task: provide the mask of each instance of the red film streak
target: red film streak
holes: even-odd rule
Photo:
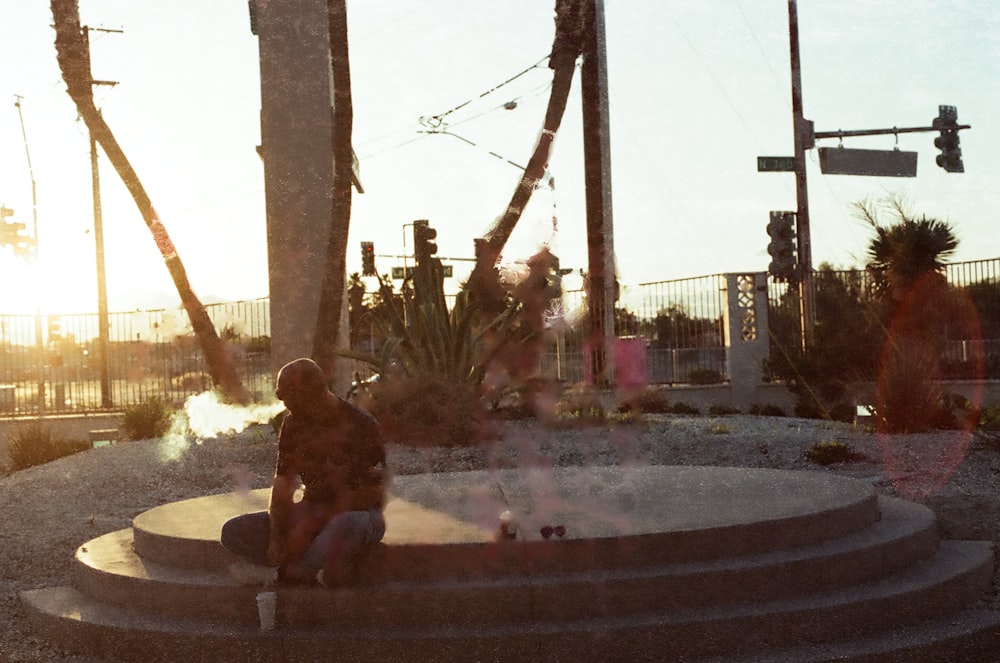
[[[938,273],[931,273],[917,281],[899,303],[888,330],[888,337],[882,351],[877,382],[876,409],[879,414],[879,440],[886,472],[895,487],[907,498],[920,500],[931,496],[947,483],[964,460],[972,441],[972,432],[977,422],[958,415],[956,427],[945,435],[938,433],[924,443],[918,438],[909,438],[904,445],[899,434],[889,434],[884,414],[895,408],[895,418],[918,420],[927,414],[922,409],[940,407],[941,399],[949,396],[948,363],[962,364],[973,379],[966,395],[970,412],[978,412],[983,400],[985,361],[980,322],[976,309],[964,291],[946,286]],[[960,355],[946,357],[942,340],[962,340]]]

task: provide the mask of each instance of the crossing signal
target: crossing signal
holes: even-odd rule
[[[776,278],[782,280],[794,280],[796,276],[795,233],[795,213],[784,211],[771,211],[767,231],[771,239],[767,249],[772,258],[769,267],[769,272]]]
[[[362,270],[362,276],[377,276],[374,259],[374,244],[370,241],[362,241],[361,244]]]
[[[940,131],[940,135],[934,139],[934,145],[942,152],[936,158],[936,163],[947,172],[964,172],[964,165],[961,157],[962,153],[959,144],[959,134],[957,118],[957,110],[956,106],[939,105],[939,116],[932,120],[932,127]]]

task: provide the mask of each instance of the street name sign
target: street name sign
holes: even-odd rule
[[[795,159],[791,156],[757,156],[757,168],[758,172],[795,172]]]
[[[404,278],[404,267],[391,267],[391,276],[393,280],[400,280]],[[451,278],[453,275],[453,265],[442,265],[442,276],[446,278]],[[414,273],[414,266],[407,266],[405,269],[405,278],[411,278]]]

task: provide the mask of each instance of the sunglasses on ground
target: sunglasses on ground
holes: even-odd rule
[[[564,536],[566,532],[565,526],[559,525],[557,526],[545,526],[540,529],[541,536],[545,539],[549,539],[554,534],[560,538]]]

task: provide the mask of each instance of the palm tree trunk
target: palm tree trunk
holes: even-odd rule
[[[476,247],[476,264],[469,280],[469,289],[481,299],[495,303],[503,297],[493,266],[514,229],[537,184],[545,175],[551,148],[565,112],[577,58],[581,54],[584,25],[584,2],[580,0],[556,0],[556,33],[548,65],[553,71],[553,81],[541,135],[503,215],[497,220]]]
[[[341,337],[346,287],[346,253],[352,201],[352,141],[353,119],[346,9],[346,0],[328,0],[329,33],[334,103],[332,111],[333,139],[332,149],[334,166],[331,216],[326,265],[321,287],[313,347],[313,358],[325,371],[329,380],[336,378],[334,367],[337,360],[337,345]]]
[[[228,353],[204,307],[190,286],[183,264],[137,175],[111,131],[94,104],[91,85],[89,50],[83,39],[77,0],[51,0],[51,8],[55,24],[57,57],[69,93],[94,139],[100,144],[133,198],[162,256],[192,325],[193,330],[206,361],[211,379],[226,402],[245,403],[250,402],[250,395],[242,384]]]

